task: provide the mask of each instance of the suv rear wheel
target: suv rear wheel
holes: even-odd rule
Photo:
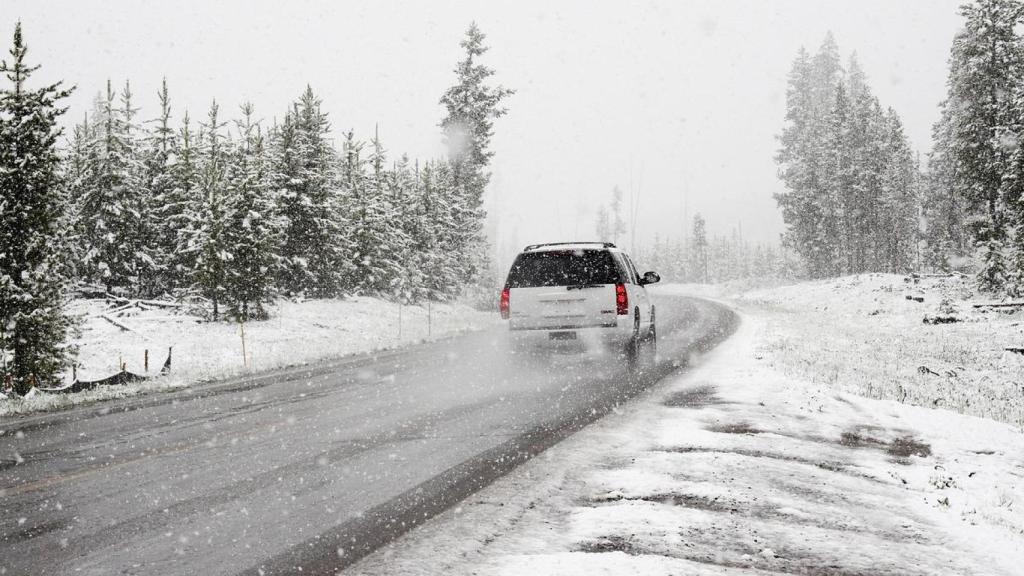
[[[634,327],[631,336],[626,344],[625,351],[626,361],[631,369],[638,367],[642,353],[643,338],[640,333],[640,319],[638,310],[634,315]]]
[[[644,368],[648,368],[653,369],[657,364],[657,326],[654,322],[654,306],[651,306],[650,311],[650,327],[647,331],[647,350],[646,357],[644,360]]]

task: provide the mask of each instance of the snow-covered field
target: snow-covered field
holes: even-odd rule
[[[1024,347],[1024,308],[974,308],[975,304],[993,302],[972,292],[970,279],[959,277],[909,279],[901,275],[869,274],[748,292],[738,300],[751,314],[765,321],[771,332],[759,351],[781,371],[845,391],[876,398],[893,399],[916,405],[949,408],[958,412],[996,419],[1024,428],[1024,355],[1005,350],[1009,347]],[[926,317],[930,320],[937,317],[960,320],[953,323],[925,324]]]
[[[829,332],[855,343],[864,363],[888,361],[888,350],[865,357],[872,345],[867,334],[904,332],[904,353],[920,351],[938,335],[920,322],[928,303],[904,300],[899,277],[877,277],[776,289],[746,298],[740,308],[745,321],[736,336],[697,363],[694,368],[556,446],[474,496],[353,567],[354,574],[820,574],[1019,574],[1024,558],[1024,435],[1013,425],[939,409],[850,394],[885,369],[874,366],[846,372],[859,363],[833,351],[815,364],[812,349],[839,346]],[[977,335],[978,340],[956,345],[981,347],[984,328],[1003,338],[1014,322],[995,317],[946,326]],[[960,368],[1013,379],[980,359]],[[903,370],[887,377],[896,385],[925,389],[928,379],[901,382]],[[921,359],[906,359],[912,368],[943,357],[939,351]],[[881,311],[873,315],[856,313],[867,300]],[[848,320],[844,327],[829,331],[833,314]],[[895,337],[886,335],[877,345],[894,346]],[[794,331],[817,318],[821,326]],[[797,376],[798,357],[808,359]]]
[[[31,412],[147,392],[184,387],[202,381],[236,376],[251,372],[307,363],[335,357],[396,347],[491,325],[497,321],[497,314],[477,311],[463,304],[432,304],[429,309],[425,306],[402,306],[376,298],[353,297],[342,300],[280,301],[271,311],[271,320],[245,324],[245,362],[242,353],[241,325],[222,322],[197,323],[193,317],[154,307],[135,308],[110,316],[129,331],[101,318],[111,309],[100,300],[75,302],[75,312],[84,316],[80,345],[78,377],[85,381],[115,375],[122,361],[128,371],[144,375],[145,350],[149,351],[149,374],[157,374],[167,357],[168,349],[173,347],[172,370],[170,376],[135,384],[103,387],[75,394],[34,394],[30,397],[0,400],[0,416]]]

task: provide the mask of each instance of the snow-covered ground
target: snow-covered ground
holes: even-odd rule
[[[821,327],[793,332],[826,304],[849,324],[833,330],[855,342],[881,329],[873,321],[880,315],[894,333],[905,329],[904,351],[920,351],[921,327],[922,303],[902,305],[902,286],[875,291],[898,277],[859,279],[849,290],[820,283],[764,292],[739,304],[744,320],[739,332],[688,371],[572,437],[350,569],[354,574],[839,574],[1019,574],[1024,557],[1024,435],[1013,425],[949,411],[850,394],[870,378],[862,372],[842,372],[859,363],[842,363],[839,351],[824,356],[817,374],[813,359],[795,375],[792,356],[837,344],[827,337],[831,315],[817,315]],[[877,299],[878,315],[856,315],[860,303],[843,298],[863,291],[863,299]],[[969,332],[983,322],[949,325]],[[863,359],[864,363],[884,361],[887,351]],[[863,356],[871,347],[870,340],[851,352]],[[1004,335],[1001,318],[992,333]],[[887,336],[878,346],[896,346]],[[898,384],[902,371],[888,376]]]
[[[991,418],[1024,427],[1024,356],[1005,349],[1024,346],[1024,308],[975,308],[974,304],[994,302],[973,292],[971,279],[958,276],[916,279],[892,274],[868,274],[747,292],[737,300],[768,325],[771,335],[763,341],[760,352],[781,371],[841,390],[875,398],[891,399],[922,406],[949,408],[958,412]],[[936,318],[959,320],[952,323],[925,324]]]
[[[245,324],[245,363],[242,354],[242,326],[223,322],[196,322],[195,317],[158,307],[135,307],[110,315],[110,306],[99,300],[76,301],[74,312],[84,316],[80,344],[78,377],[85,381],[114,375],[122,362],[128,371],[144,375],[145,350],[149,351],[149,374],[157,374],[167,357],[169,347],[173,347],[172,370],[170,376],[131,385],[103,387],[75,394],[34,394],[30,397],[0,400],[0,416],[30,412],[166,389],[175,389],[203,381],[241,375],[245,373],[313,362],[330,358],[390,348],[451,335],[458,332],[486,327],[498,321],[495,313],[480,312],[461,304],[432,304],[429,309],[425,306],[399,306],[395,303],[368,297],[353,297],[343,300],[280,301],[271,311],[271,320]],[[102,318],[107,314],[128,331]]]

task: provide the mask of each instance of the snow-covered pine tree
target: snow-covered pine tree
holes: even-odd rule
[[[465,58],[458,63],[455,70],[457,82],[445,92],[440,101],[447,111],[441,123],[447,148],[452,187],[458,200],[455,206],[459,209],[453,238],[455,242],[454,248],[462,265],[463,279],[473,281],[487,268],[487,251],[483,231],[483,223],[486,215],[482,207],[483,195],[490,178],[487,168],[493,156],[490,146],[493,133],[493,121],[508,112],[501,103],[515,92],[501,86],[490,86],[487,81],[495,72],[478,61],[488,49],[484,44],[485,36],[473,22],[459,45],[465,50]]]
[[[855,54],[849,60],[847,75],[849,90],[847,117],[848,125],[846,139],[838,143],[849,163],[844,167],[847,188],[839,217],[844,223],[843,228],[846,234],[840,254],[847,265],[838,273],[859,273],[886,269],[884,243],[880,240],[888,233],[886,215],[880,211],[882,183],[889,162],[887,125],[878,100],[872,93]]]
[[[433,300],[448,299],[457,283],[458,268],[455,255],[449,249],[451,231],[454,225],[451,208],[447,194],[446,166],[430,160],[417,170],[417,180],[412,205],[412,214],[417,225],[412,229],[410,236],[411,245],[415,247],[414,266],[422,277],[420,288],[423,298]]]
[[[148,206],[142,194],[142,169],[138,153],[139,127],[133,124],[135,111],[131,106],[131,88],[126,82],[119,107],[113,87],[108,80],[105,95],[99,98],[87,154],[86,178],[82,185],[78,202],[83,258],[83,271],[86,279],[103,285],[109,292],[136,295],[141,292],[141,279],[151,277],[156,262],[143,243],[143,208]]]
[[[393,261],[389,261],[386,253],[388,246],[389,212],[386,205],[386,185],[383,167],[383,150],[378,144],[370,154],[372,165],[362,155],[364,144],[355,139],[354,131],[345,133],[341,161],[341,183],[345,192],[345,217],[347,222],[353,268],[350,289],[363,294],[378,294],[386,292],[396,272]]]
[[[280,218],[281,232],[280,260],[276,284],[283,293],[292,296],[302,294],[312,281],[308,271],[308,261],[305,255],[308,242],[301,224],[307,220],[307,211],[301,199],[303,182],[299,179],[300,163],[294,112],[290,109],[279,124],[275,124],[268,133],[269,151],[269,177],[273,196],[277,204],[276,211]]]
[[[131,212],[133,219],[129,224],[130,258],[131,283],[128,291],[134,295],[153,296],[158,290],[158,271],[157,252],[155,248],[157,230],[154,217],[157,208],[156,199],[148,186],[145,159],[144,145],[148,139],[142,127],[135,123],[135,118],[139,109],[133,107],[130,83],[126,81],[120,96],[121,104],[121,113],[124,124],[124,139],[128,163],[128,193],[125,201],[132,203]]]
[[[1008,196],[1014,194],[1015,179],[1005,177],[1013,173],[1013,154],[1019,139],[1015,132],[1022,114],[1014,95],[1020,93],[1024,59],[1024,44],[1016,29],[1021,25],[1024,8],[1018,0],[978,0],[960,7],[965,20],[963,28],[954,39],[951,51],[947,98],[943,105],[943,117],[949,137],[945,144],[951,164],[952,186],[966,202],[968,229],[980,254],[981,267],[977,277],[977,286],[983,291],[998,291],[1004,288],[1007,269],[1003,252],[1009,233]]]
[[[395,186],[393,173],[386,169],[386,152],[379,138],[379,134],[375,132],[374,138],[370,143],[370,151],[367,161],[369,172],[365,181],[365,196],[367,203],[368,224],[374,228],[375,241],[363,246],[363,258],[359,259],[362,269],[361,278],[365,278],[364,291],[384,295],[396,295],[401,291],[404,280],[403,255],[407,242],[404,225],[394,201],[399,200],[393,193]]]
[[[220,319],[221,305],[225,302],[227,265],[233,256],[228,250],[226,232],[229,220],[226,174],[230,144],[222,131],[226,123],[219,119],[219,107],[214,100],[209,110],[206,123],[200,123],[200,140],[197,152],[197,173],[195,201],[186,208],[185,249],[195,267],[190,270],[192,290],[211,301],[212,308],[212,319]]]
[[[812,278],[870,271],[905,270],[915,261],[906,252],[916,245],[916,226],[909,226],[907,214],[916,214],[919,205],[917,169],[895,113],[884,113],[854,55],[845,74],[839,63],[838,49],[830,34],[814,58],[801,49],[789,77],[786,123],[780,138],[781,146],[777,156],[785,192],[775,195],[788,228],[785,241],[800,256]],[[832,103],[826,108],[827,97]]]
[[[177,225],[180,221],[186,200],[179,197],[175,179],[175,150],[177,146],[177,136],[171,124],[171,107],[167,83],[165,78],[157,95],[160,107],[160,115],[155,119],[150,121],[154,126],[147,139],[142,161],[144,198],[148,202],[146,219],[148,224],[145,228],[146,236],[144,244],[150,248],[156,264],[154,281],[144,291],[152,295],[169,292],[178,286],[173,269],[177,244]]]
[[[344,223],[339,205],[339,193],[336,170],[337,154],[329,138],[330,125],[326,113],[321,111],[321,103],[308,85],[296,108],[296,117],[300,166],[300,178],[304,186],[303,196],[310,203],[307,260],[313,283],[305,292],[310,295],[321,298],[338,296],[342,280],[342,275],[346,273],[345,250],[346,241]]]
[[[816,256],[822,272],[828,276],[837,276],[851,271],[856,268],[855,258],[859,219],[855,159],[853,155],[854,141],[857,133],[851,117],[850,100],[845,83],[840,80],[836,85],[832,110],[827,118],[827,133],[820,151],[819,178],[822,184],[813,201],[819,211],[820,220],[816,228],[821,236],[820,251]]]
[[[966,218],[965,201],[954,185],[953,176],[954,164],[950,147],[952,137],[950,108],[943,102],[941,116],[932,129],[933,145],[927,161],[927,172],[924,176],[922,210],[924,225],[924,265],[933,271],[947,272],[954,268],[953,264],[970,253],[970,240],[964,226]]]
[[[283,292],[290,295],[305,295],[319,298],[336,296],[341,292],[342,282],[347,272],[344,248],[346,242],[344,222],[340,211],[336,171],[336,153],[329,139],[330,122],[312,88],[308,87],[275,131],[273,157],[272,179],[282,224],[281,262],[278,284]]]
[[[840,261],[843,248],[839,232],[841,228],[838,198],[830,188],[837,166],[827,161],[831,151],[828,145],[829,129],[834,114],[843,108],[837,107],[839,87],[843,82],[843,70],[838,47],[831,32],[828,32],[821,46],[810,62],[811,91],[810,96],[811,113],[807,147],[809,154],[808,161],[813,171],[812,191],[813,216],[818,220],[812,228],[816,234],[814,241],[816,267],[825,277],[837,274],[836,262]],[[844,94],[847,107],[849,98]]]
[[[919,233],[920,195],[920,176],[915,158],[903,130],[903,125],[895,111],[889,108],[885,116],[886,137],[883,150],[886,162],[880,181],[877,220],[872,236],[878,244],[880,266],[874,267],[893,273],[906,273],[916,268]]]
[[[239,137],[232,148],[226,173],[226,207],[225,250],[232,255],[225,263],[225,298],[229,315],[243,322],[254,319],[264,319],[267,315],[264,304],[272,298],[278,257],[279,228],[276,218],[274,202],[271,196],[263,136],[260,128],[253,119],[253,105],[247,102],[241,106],[242,119],[236,122]]]
[[[27,50],[20,22],[15,27],[10,59],[0,60],[0,72],[8,82],[0,88],[0,253],[0,341],[3,376],[11,382],[18,393],[26,393],[34,383],[52,384],[73,359],[74,350],[65,343],[73,320],[63,311],[70,279],[63,274],[65,266],[62,260],[68,256],[58,229],[63,210],[58,173],[60,160],[56,144],[60,134],[58,118],[64,111],[57,103],[71,93],[58,83],[32,89],[27,82],[39,66],[30,66],[25,60]]]
[[[823,223],[824,211],[822,207],[823,187],[821,168],[825,148],[823,141],[827,134],[826,126],[827,112],[834,104],[834,94],[816,85],[815,65],[807,51],[801,48],[789,74],[786,101],[785,125],[780,136],[780,148],[776,156],[780,169],[779,175],[786,189],[775,196],[787,227],[786,240],[807,264],[808,273],[813,277],[825,277],[831,272],[830,243],[826,237]],[[822,102],[822,91],[828,92],[831,102],[827,109]]]
[[[189,289],[192,284],[192,273],[195,269],[197,252],[191,247],[196,224],[192,219],[196,213],[196,208],[202,200],[199,179],[199,151],[197,147],[197,139],[192,129],[191,118],[186,110],[176,137],[172,142],[171,187],[161,213],[160,224],[166,246],[173,246],[173,251],[166,255],[164,260],[165,280],[168,290],[174,292]]]
[[[390,219],[392,231],[389,247],[396,265],[397,275],[388,292],[402,303],[410,303],[422,300],[424,296],[422,271],[415,267],[415,253],[417,248],[412,241],[414,231],[419,226],[414,209],[417,182],[407,156],[403,155],[394,165],[387,179],[388,190],[387,195],[387,202],[392,214]]]
[[[81,220],[79,213],[80,204],[85,187],[88,183],[89,157],[89,146],[92,139],[92,126],[86,113],[81,124],[74,125],[72,137],[68,145],[62,168],[61,180],[63,184],[66,205],[64,217],[66,221],[65,226],[68,242],[67,248],[69,252],[68,264],[73,271],[69,276],[76,279],[81,277],[80,263],[85,252],[80,226]]]

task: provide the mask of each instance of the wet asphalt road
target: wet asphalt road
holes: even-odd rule
[[[737,316],[719,304],[681,297],[656,296],[659,337],[659,364],[639,374],[631,374],[620,358],[572,353],[547,354],[525,359],[509,358],[504,327],[395,351],[286,370],[169,393],[128,399],[59,413],[0,420],[0,574],[295,574],[331,574],[446,508],[683,366],[691,354],[711,347],[733,331]]]

